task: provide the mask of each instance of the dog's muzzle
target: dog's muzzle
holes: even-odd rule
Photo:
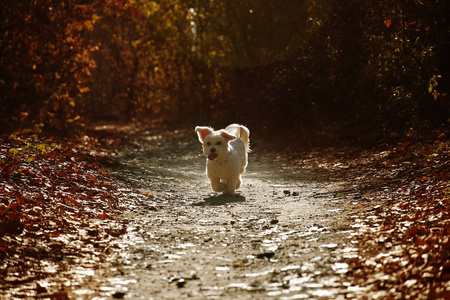
[[[218,154],[214,153],[210,153],[212,154],[208,155],[208,159],[212,161],[213,160],[218,157]]]
[[[211,153],[212,154],[208,155],[208,159],[212,161],[213,160],[218,157],[218,154],[214,152],[216,152],[215,148],[211,148]]]

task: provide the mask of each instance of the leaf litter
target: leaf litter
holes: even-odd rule
[[[357,229],[351,242],[358,249],[357,254],[347,261],[349,267],[346,275],[352,287],[356,287],[355,292],[350,291],[347,297],[357,299],[450,299],[450,245],[449,241],[450,231],[450,186],[449,182],[450,172],[450,144],[442,133],[436,140],[407,142],[401,143],[395,147],[388,146],[352,153],[351,148],[344,152],[328,151],[328,156],[309,157],[303,160],[305,167],[314,168],[324,168],[326,173],[349,178],[355,188],[361,192],[358,198],[352,195],[352,202],[364,209],[352,216],[354,223],[352,227]],[[338,160],[351,167],[344,172],[335,168]]]
[[[72,287],[84,282],[85,278],[93,276],[100,263],[110,251],[111,240],[125,233],[127,229],[125,224],[118,217],[118,211],[126,206],[123,198],[149,199],[134,192],[114,179],[106,168],[102,167],[91,158],[79,154],[70,143],[57,145],[52,141],[33,135],[16,134],[1,140],[0,148],[1,168],[0,191],[0,255],[2,263],[0,270],[0,291],[5,298],[51,298],[64,299],[68,298],[67,287]]]
[[[4,262],[1,271],[0,284],[2,293],[12,298],[61,298],[87,299],[108,297],[134,299],[188,297],[195,299],[237,297],[243,299],[258,297],[278,299],[403,299],[407,297],[448,299],[450,270],[448,229],[448,141],[402,144],[372,150],[336,149],[303,152],[291,151],[283,154],[253,153],[242,193],[232,199],[208,193],[208,183],[204,180],[202,160],[191,141],[196,139],[186,131],[126,131],[119,133],[108,128],[104,134],[84,138],[85,147],[96,159],[81,153],[77,146],[57,146],[47,141],[48,148],[25,150],[19,138],[3,140],[1,148],[2,161],[0,254]],[[107,168],[98,164],[98,158]]]

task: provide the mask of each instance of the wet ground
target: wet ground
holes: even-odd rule
[[[257,147],[250,153],[248,169],[243,178],[243,185],[236,196],[222,196],[212,193],[204,172],[205,160],[201,153],[201,146],[193,132],[176,132],[168,136],[160,136],[150,132],[143,134],[141,141],[134,142],[119,150],[110,164],[120,178],[138,189],[144,197],[128,200],[125,211],[126,234],[110,242],[110,253],[95,274],[70,292],[70,297],[84,299],[109,299],[113,298],[138,299],[343,299],[361,291],[346,280],[345,274],[348,270],[347,259],[357,256],[352,239],[356,235],[353,215],[357,206],[351,203],[358,194],[346,184],[301,168],[287,159],[268,153]]]

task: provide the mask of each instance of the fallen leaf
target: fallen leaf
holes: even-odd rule
[[[96,216],[97,219],[104,219],[109,217],[109,215],[104,211],[103,213]]]
[[[249,264],[245,264],[244,262],[240,262],[242,263],[233,264],[233,267],[238,268],[243,267],[247,267],[251,265]]]
[[[386,19],[384,23],[387,28],[389,28],[391,26],[392,22],[392,20],[391,19],[387,19],[387,21]]]

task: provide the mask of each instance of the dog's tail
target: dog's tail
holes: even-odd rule
[[[249,135],[250,137],[250,132],[248,128],[242,125],[235,124],[231,124],[225,128],[226,131],[232,134],[233,134],[241,139],[244,145],[246,151],[248,154],[251,150],[250,149],[250,142]]]

